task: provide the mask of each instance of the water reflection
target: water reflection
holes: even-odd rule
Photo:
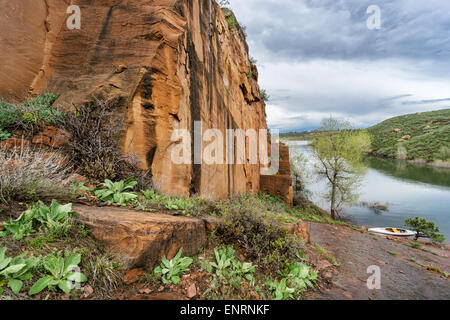
[[[368,206],[358,205],[345,209],[345,216],[357,224],[366,226],[381,227],[391,226],[398,227],[404,227],[404,220],[409,217],[419,216],[435,222],[440,228],[442,233],[450,240],[450,170],[433,168],[428,166],[411,164],[405,161],[401,161],[371,157],[367,157],[365,161],[369,167],[360,190],[360,201],[369,204],[379,203],[388,206],[387,211],[378,211],[376,215],[373,209]],[[312,199],[317,205],[327,210],[329,205],[321,196],[326,190],[326,181],[319,181],[313,176],[312,182],[308,186]],[[309,159],[308,170],[313,172],[314,166],[310,148],[306,142],[290,142],[289,145],[293,153],[301,152]]]

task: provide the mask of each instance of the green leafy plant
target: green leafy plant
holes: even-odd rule
[[[238,26],[238,23],[234,15],[232,14],[228,16],[227,15],[226,20],[230,31],[236,31]]]
[[[317,272],[312,270],[311,271],[311,267],[299,262],[293,263],[287,263],[287,267],[282,275],[287,279],[288,284],[296,289],[296,291],[300,293],[309,288],[314,288],[314,283],[318,278]]]
[[[311,267],[299,262],[288,263],[284,271],[280,273],[282,277],[281,281],[277,281],[268,279],[265,283],[266,288],[271,292],[274,299],[277,300],[286,300],[296,298],[303,292],[309,288],[313,288],[318,276],[316,271],[311,270]]]
[[[219,291],[226,296],[232,297],[235,293],[239,292],[240,295],[246,292],[256,292],[254,274],[256,270],[256,266],[249,262],[241,262],[236,259],[235,254],[235,249],[231,246],[222,246],[214,249],[215,261],[211,262],[204,261],[201,265],[202,269],[213,274],[211,279],[210,288],[205,292],[205,296],[216,298]]]
[[[0,232],[0,237],[3,237],[12,234],[14,240],[20,240],[36,232],[33,227],[33,216],[29,212],[25,212],[17,219],[8,221],[3,224],[5,231]]]
[[[1,128],[0,129],[0,141],[3,141],[9,139],[11,135],[9,132],[5,131]]]
[[[117,182],[113,182],[107,178],[103,184],[104,188],[99,188],[93,191],[97,197],[103,201],[108,202],[114,203],[122,206],[126,206],[130,202],[138,198],[137,192],[130,191],[136,186],[138,182],[134,178],[130,178]]]
[[[216,275],[220,278],[224,278],[230,282],[233,285],[240,283],[243,278],[253,284],[253,276],[256,270],[256,266],[249,262],[242,263],[235,258],[235,249],[231,246],[224,246],[222,247],[214,249],[215,257],[216,261],[209,263],[214,271],[215,269]]]
[[[11,104],[4,102],[0,102],[0,127],[4,130],[12,130],[16,129],[31,130],[35,128],[41,128],[47,125],[54,125],[59,117],[60,118],[62,114],[52,106],[54,102],[58,97],[57,95],[49,93],[36,97],[21,104]]]
[[[430,237],[433,242],[437,242],[441,243],[445,241],[445,237],[441,234],[439,234],[440,230],[439,229],[434,222],[428,221],[423,218],[416,217],[414,218],[409,218],[405,220],[405,225],[411,228],[416,231],[415,241],[420,237],[426,236]]]
[[[170,283],[177,285],[181,280],[180,275],[188,271],[189,267],[192,263],[193,259],[189,257],[181,257],[182,253],[182,247],[175,257],[169,261],[165,256],[162,258],[162,262],[160,266],[154,269],[154,274],[162,279],[163,283],[167,284]]]
[[[270,101],[270,96],[265,89],[261,89],[260,92],[261,98],[265,103],[266,101],[266,103]]]
[[[72,196],[76,197],[78,192],[83,191],[91,191],[91,189],[86,186],[84,182],[79,182],[75,180],[72,183],[70,191]]]
[[[31,214],[35,219],[41,223],[49,234],[55,236],[59,236],[66,235],[68,230],[71,226],[71,222],[69,218],[76,214],[72,210],[72,204],[61,205],[55,200],[53,200],[50,206],[46,206],[43,202],[39,201],[37,206],[34,206],[31,210]]]
[[[219,277],[223,277],[224,275],[225,270],[233,266],[233,262],[235,258],[235,252],[232,246],[225,246],[227,247],[215,248],[214,251],[216,262],[210,262],[211,266],[215,269],[216,273]]]
[[[266,289],[270,291],[272,295],[275,300],[288,300],[294,298],[295,289],[287,286],[287,280],[288,279],[284,278],[280,281],[266,280],[265,285]]]
[[[54,291],[57,287],[67,294],[71,292],[73,288],[73,283],[79,283],[86,282],[87,280],[86,276],[80,272],[76,271],[81,261],[81,254],[74,253],[65,257],[60,254],[46,256],[43,261],[43,266],[47,274],[36,282],[29,291],[29,295],[34,295],[42,291],[47,288]]]
[[[191,210],[194,206],[194,205],[189,199],[185,200],[180,197],[177,197],[173,198],[168,198],[166,201],[165,205],[164,205],[166,209],[170,210],[183,211],[185,214],[187,210]]]
[[[4,227],[5,231],[0,234],[0,236],[5,236],[13,233],[14,240],[20,240],[36,232],[34,228],[35,223],[40,223],[41,225],[48,234],[54,236],[61,236],[66,234],[71,225],[70,217],[76,213],[71,211],[72,205],[71,203],[65,205],[61,205],[55,200],[53,200],[50,206],[46,206],[44,203],[40,201],[30,209],[21,214],[21,215],[18,219],[5,222]]]
[[[32,270],[38,263],[39,259],[33,257],[25,258],[28,253],[24,253],[14,258],[10,258],[5,256],[6,248],[0,248],[0,296],[3,290],[2,287],[5,282],[8,286],[13,292],[13,293],[18,294],[22,288],[23,284],[23,281],[29,280],[33,277]]]

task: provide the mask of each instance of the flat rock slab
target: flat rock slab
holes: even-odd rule
[[[184,217],[150,213],[123,208],[107,207],[93,207],[81,205],[74,205],[73,209],[77,214],[77,220],[91,227],[94,238],[104,244],[107,249],[120,256],[127,268],[136,268],[140,267],[151,270],[160,263],[161,259],[164,255],[169,259],[173,258],[181,247],[185,256],[196,255],[206,242],[206,228],[204,220]]]

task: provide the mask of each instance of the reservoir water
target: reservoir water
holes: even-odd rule
[[[446,238],[446,243],[450,242],[450,169],[439,169],[424,165],[416,165],[405,161],[372,157],[367,157],[364,161],[369,166],[359,191],[360,197],[357,205],[344,208],[344,217],[357,225],[375,227],[404,227],[405,218],[420,216],[436,223]],[[325,181],[312,174],[307,188],[311,193],[310,197],[313,202],[329,212],[329,203],[324,200],[322,196],[326,191],[327,187]],[[302,152],[308,160],[308,172],[314,172],[314,161],[310,147],[306,141],[291,141],[287,143],[291,150],[291,154]],[[376,203],[387,206],[387,211],[374,210],[366,205]]]

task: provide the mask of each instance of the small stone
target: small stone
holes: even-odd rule
[[[94,293],[94,292],[93,288],[89,285],[85,287],[84,288],[84,292],[83,297],[87,298],[88,297]]]
[[[123,282],[126,284],[131,284],[139,280],[139,278],[143,277],[145,275],[145,271],[143,269],[139,268],[137,269],[133,269],[127,272],[123,278]]]
[[[162,286],[158,288],[158,292],[162,292],[165,288],[166,287]]]
[[[190,285],[187,291],[187,296],[190,300],[191,299],[197,295],[197,288],[194,283]]]
[[[139,290],[139,293],[142,294],[149,294],[153,291],[151,289],[147,288]]]
[[[400,270],[399,269],[399,273],[404,274],[404,271]]]

